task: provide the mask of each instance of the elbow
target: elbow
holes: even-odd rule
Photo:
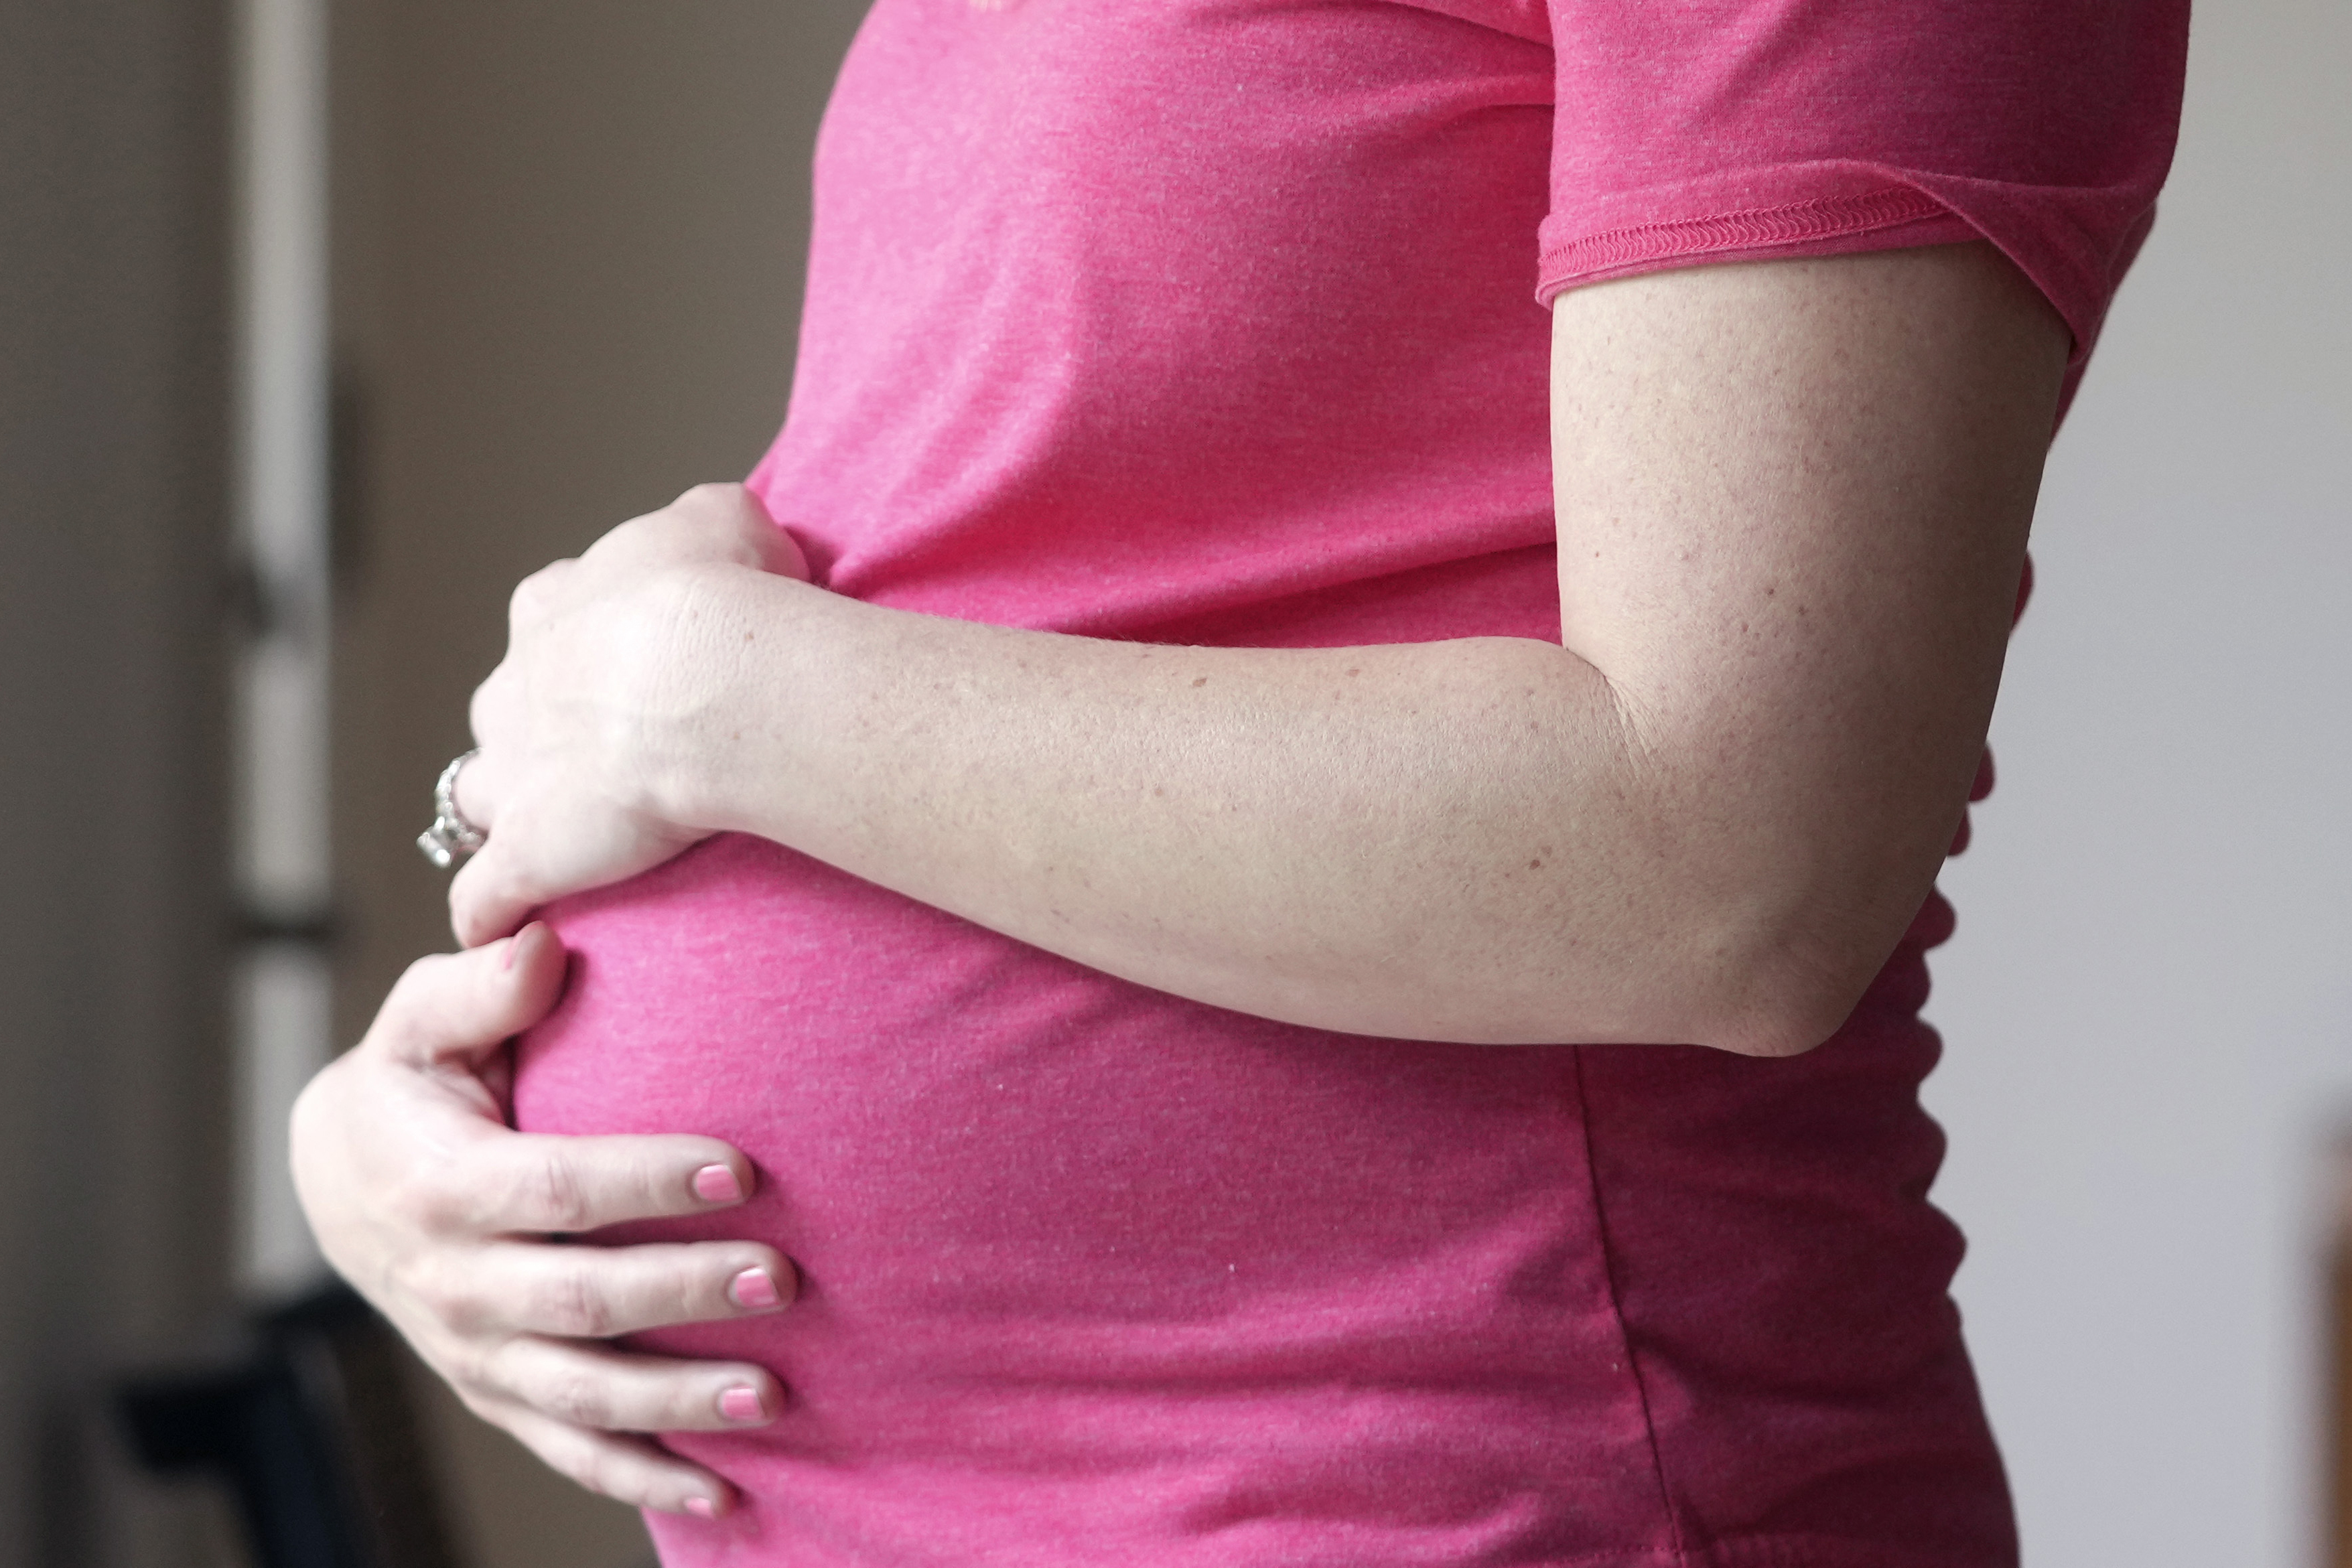
[[[1698,1043],[1742,1056],[1771,1059],[1799,1057],[1826,1042],[1844,1026],[1861,995],[1861,987],[1850,991],[1812,989],[1763,997],[1753,996],[1743,1005],[1729,1009],[1704,1028]]]
[[[1714,984],[1700,1012],[1695,1042],[1751,1058],[1787,1058],[1803,1055],[1826,1042],[1844,1027],[1885,961],[1887,952],[1868,942],[1805,942],[1781,933],[1747,944],[1746,952],[1716,968]]]
[[[1481,988],[1454,998],[1443,985],[1423,986],[1417,995],[1457,1000],[1461,1009],[1404,1028],[1386,1017],[1368,1027],[1362,1019],[1301,1020],[1357,1032],[1501,1045],[1576,1041],[1604,1044],[1684,1043],[1755,1058],[1791,1058],[1808,1053],[1835,1036],[1845,1025],[1886,958],[1855,948],[1843,963],[1785,943],[1754,942],[1743,952],[1738,944],[1700,940],[1686,951],[1706,954],[1619,973],[1619,979],[1641,977],[1597,1000],[1591,994],[1564,998],[1553,965],[1519,989],[1519,1005],[1506,1011],[1493,1008],[1497,991],[1508,996],[1512,988]]]
[[[1887,845],[1860,834],[1831,839],[1826,853],[1792,852],[1784,837],[1774,853],[1738,862],[1728,853],[1678,858],[1709,871],[1704,881],[1676,888],[1670,895],[1679,916],[1663,928],[1680,932],[1667,950],[1679,953],[1678,975],[1662,975],[1667,992],[1685,998],[1678,1038],[1746,1057],[1787,1058],[1807,1054],[1840,1033],[1872,988],[1930,893],[1941,855],[1907,842]]]

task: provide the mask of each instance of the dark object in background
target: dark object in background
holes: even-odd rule
[[[240,1353],[205,1367],[133,1377],[118,1386],[117,1402],[141,1463],[158,1472],[210,1471],[233,1487],[259,1568],[465,1568],[436,1494],[404,1381],[401,1350],[392,1332],[356,1294],[339,1283],[259,1316],[252,1323]]]

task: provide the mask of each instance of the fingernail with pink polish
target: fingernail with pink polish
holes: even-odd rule
[[[719,1412],[724,1419],[736,1424],[757,1424],[768,1418],[758,1392],[749,1385],[738,1385],[725,1390],[718,1398]]]
[[[765,1310],[781,1304],[781,1295],[772,1278],[763,1269],[754,1268],[743,1270],[729,1283],[728,1293],[736,1305],[746,1310]]]
[[[691,1496],[685,1500],[684,1506],[688,1511],[704,1520],[714,1520],[717,1516],[717,1508],[712,1500],[702,1496]]]
[[[709,1203],[731,1203],[740,1201],[744,1196],[741,1186],[732,1170],[724,1165],[714,1165],[700,1168],[692,1177],[692,1188],[698,1197]]]

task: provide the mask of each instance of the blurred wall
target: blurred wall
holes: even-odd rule
[[[131,1482],[99,1403],[104,1374],[132,1361],[173,1357],[221,1320],[226,1298],[226,1068],[217,980],[228,935],[220,822],[225,509],[226,62],[223,7],[186,0],[0,0],[0,1563],[45,1568],[194,1564],[225,1543],[220,1509],[204,1490],[160,1490]]]
[[[1995,737],[2004,780],[1946,883],[1963,912],[1931,1009],[1950,1045],[1929,1097],[1954,1138],[1939,1195],[1973,1239],[1959,1290],[2038,1568],[2302,1568],[2315,1512],[2315,1284],[2307,1183],[2321,1131],[2352,1099],[2352,835],[2343,811],[2352,768],[2352,517],[2347,510],[2352,318],[2340,304],[2352,110],[2333,84],[2352,62],[2352,17],[2334,0],[2242,0],[2200,16],[2179,172],[2053,460],[2035,541],[2042,586],[2016,641]],[[499,654],[504,593],[519,576],[698,478],[742,473],[773,430],[788,382],[804,225],[806,143],[856,0],[698,0],[692,7],[595,0],[342,0],[340,281],[345,356],[365,409],[364,534],[343,623],[339,823],[345,882],[362,921],[342,973],[345,1039],[410,955],[445,943],[435,881],[408,849],[434,771],[464,743],[463,697]],[[465,1439],[462,1479],[490,1568],[623,1563],[636,1546],[625,1515],[580,1503],[492,1444]]]
[[[2034,538],[2040,587],[2015,639],[1993,737],[2002,781],[1977,815],[1977,842],[1944,878],[1961,917],[1928,1009],[1948,1045],[1928,1096],[1953,1140],[1938,1197],[1970,1234],[1958,1292],[2020,1502],[2028,1564],[2052,1568],[2303,1568],[2317,1560],[2320,1145],[2352,1098],[2352,313],[2343,289],[2351,251],[2352,9],[2335,0],[2232,0],[2198,12],[2181,151],[2153,238],[2127,285],[2050,468]]]
[[[808,163],[819,111],[864,5],[858,0],[337,0],[335,42],[338,327],[349,432],[347,571],[339,612],[336,803],[340,897],[353,919],[338,976],[341,1038],[355,1039],[401,966],[448,943],[440,877],[414,851],[441,765],[467,745],[466,697],[503,651],[506,594],[521,576],[704,479],[741,477],[780,425],[792,368],[807,236]],[[632,1568],[651,1557],[634,1513],[578,1493],[445,1399],[436,1407],[452,1486],[484,1568]]]

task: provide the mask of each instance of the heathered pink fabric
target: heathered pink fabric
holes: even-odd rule
[[[532,1129],[703,1131],[736,1141],[763,1172],[746,1209],[630,1236],[765,1236],[801,1262],[803,1299],[782,1316],[644,1336],[648,1346],[761,1360],[793,1391],[784,1417],[760,1432],[672,1439],[743,1489],[734,1518],[652,1521],[671,1565],[1141,1565],[1985,1568],[2014,1560],[2007,1500],[1946,1290],[1962,1244],[1926,1199],[1942,1142],[1915,1096],[1939,1048],[1917,1013],[1950,912],[1936,899],[1841,1034],[1801,1060],[1759,1062],[1689,1047],[1486,1049],[1349,1038],[1249,1019],[1111,979],[763,842],[730,837],[552,913],[578,964],[562,1011],[522,1043],[516,1114]],[[821,142],[810,294],[791,416],[754,481],[834,591],[941,615],[1137,640],[1303,646],[1502,634],[1557,640],[1541,293],[1644,267],[1992,238],[2046,290],[2086,352],[2168,162],[2185,19],[2173,2],[1778,0],[1659,5],[1620,0],[879,0],[844,71]]]

